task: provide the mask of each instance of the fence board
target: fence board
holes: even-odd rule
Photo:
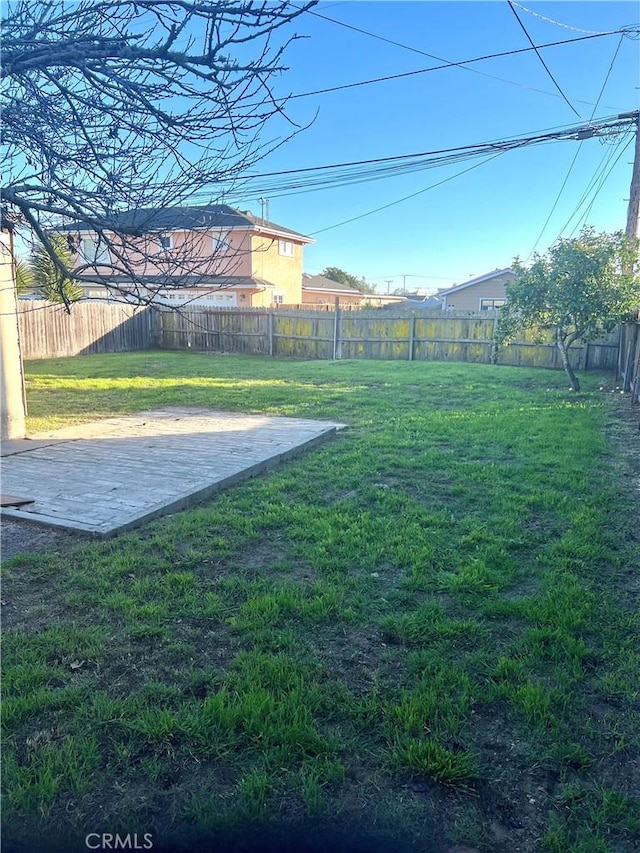
[[[496,316],[475,312],[428,312],[370,310],[338,312],[337,323],[335,311],[248,309],[209,309],[161,310],[103,303],[77,303],[68,315],[63,306],[37,301],[21,301],[19,311],[23,356],[28,359],[67,356],[88,353],[115,352],[154,348],[271,355],[313,359],[358,359],[429,360],[433,361],[490,363],[494,354],[493,338]],[[499,364],[562,369],[552,330],[527,330],[513,343],[497,352],[494,362]],[[615,330],[607,339],[575,348],[572,359],[578,369],[618,370],[621,339],[629,354],[631,336],[636,343],[635,329]],[[630,364],[638,357],[636,353],[626,357]]]
[[[153,309],[103,303],[76,303],[68,313],[64,306],[42,300],[19,300],[18,309],[22,354],[24,359],[36,359],[94,353],[107,353],[148,349],[155,345],[156,332]]]
[[[268,309],[213,309],[186,311],[181,314],[161,312],[161,346],[180,349],[191,348],[212,351],[266,353],[274,355],[314,359],[350,359],[426,360],[455,362],[492,363],[496,315],[476,312],[429,312],[364,310],[344,312],[341,308],[336,322],[335,311],[294,310],[289,308],[285,311],[272,311]],[[499,364],[562,369],[552,330],[526,330],[517,341],[499,350],[495,356],[495,363]],[[604,340],[574,347],[572,354],[574,367],[610,370],[617,366],[620,335],[618,330]],[[199,326],[214,330],[205,338],[196,333]]]

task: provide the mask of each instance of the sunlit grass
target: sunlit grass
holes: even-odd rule
[[[82,542],[57,554],[23,555],[6,564],[4,598],[20,600],[4,640],[5,830],[12,839],[60,836],[82,843],[88,813],[92,831],[149,826],[166,842],[234,837],[249,827],[332,826],[393,833],[399,850],[421,843],[425,826],[448,825],[448,842],[492,850],[492,824],[501,819],[513,850],[530,835],[549,851],[632,851],[640,831],[631,769],[638,758],[638,623],[624,579],[638,562],[637,521],[622,478],[619,457],[604,433],[608,397],[597,390],[602,378],[586,375],[582,394],[568,395],[562,373],[458,364],[287,361],[275,359],[155,352],[49,360],[26,365],[31,431],[165,406],[186,406],[331,419],[350,425],[334,442],[201,505],[105,542]],[[512,828],[526,822],[524,837]]]

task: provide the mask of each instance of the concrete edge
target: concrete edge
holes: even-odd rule
[[[127,522],[121,525],[93,527],[81,523],[33,512],[1,508],[0,517],[29,522],[37,525],[55,528],[85,535],[94,538],[106,539],[127,531],[149,521],[181,511],[202,502],[218,492],[248,480],[263,472],[276,468],[280,463],[322,443],[347,427],[341,424],[332,424],[327,429],[298,445],[254,464],[250,467],[208,485],[194,492],[183,494],[162,504],[158,504],[134,516]]]

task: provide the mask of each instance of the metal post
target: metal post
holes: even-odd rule
[[[268,316],[268,335],[269,355],[273,357],[274,351],[274,315],[273,311],[269,311]]]

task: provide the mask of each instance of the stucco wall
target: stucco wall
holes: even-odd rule
[[[263,279],[274,284],[279,292],[283,294],[283,302],[287,304],[298,304],[302,302],[303,245],[292,241],[293,247],[293,257],[279,254],[279,238],[253,234],[251,240],[252,276]],[[270,305],[272,300],[272,293],[268,291],[261,294],[255,294],[251,305],[260,307]]]
[[[302,304],[320,304],[334,306],[336,296],[338,296],[340,306],[360,306],[362,301],[362,296],[356,295],[328,293],[321,290],[316,290],[302,289]]]
[[[218,275],[251,276],[251,239],[249,231],[224,231],[220,229],[197,231],[167,231],[162,233],[171,236],[174,245],[169,249],[163,249],[159,246],[157,238],[149,237],[137,239],[129,238],[123,252],[134,271],[140,275],[172,274],[177,275]],[[79,251],[75,256],[76,268],[87,262]],[[228,248],[223,246],[214,249],[214,240],[228,244]],[[114,234],[111,238],[116,246],[120,245],[120,239]],[[79,244],[82,237],[90,235],[76,235],[76,240]],[[97,270],[108,273],[108,269],[98,266]]]

